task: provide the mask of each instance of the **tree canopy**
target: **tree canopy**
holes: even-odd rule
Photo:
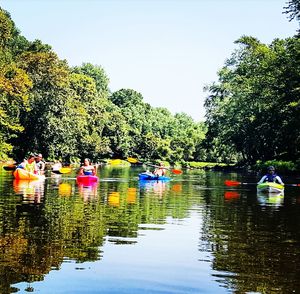
[[[133,89],[124,88],[112,93],[109,88],[109,78],[102,66],[86,63],[71,68],[66,61],[60,59],[50,46],[40,40],[28,41],[16,27],[8,12],[0,8],[0,158],[14,157],[20,161],[28,152],[40,152],[49,160],[58,159],[69,161],[89,157],[93,160],[99,160],[103,158],[122,158],[133,156],[147,160],[166,160],[172,162],[202,161],[254,163],[258,160],[268,160],[272,159],[300,161],[300,119],[300,92],[300,47],[298,35],[285,39],[275,39],[269,44],[264,44],[253,36],[242,36],[235,42],[237,47],[219,71],[217,81],[206,87],[208,94],[205,102],[206,114],[206,122],[196,122],[185,113],[171,114],[166,108],[156,108],[145,102],[142,95]],[[290,0],[284,10],[290,20],[295,19],[299,21],[299,0]]]
[[[0,116],[0,158],[12,156],[20,160],[29,152],[40,152],[49,160],[56,159],[67,160],[78,159],[86,157],[96,160],[106,157],[121,157],[134,156],[145,159],[161,159],[175,162],[193,159],[205,135],[206,130],[203,123],[195,123],[191,117],[184,114],[172,115],[167,109],[155,108],[145,102],[141,94],[132,89],[121,89],[111,94],[109,87],[109,79],[102,66],[84,63],[80,66],[70,67],[65,60],[60,60],[50,46],[37,39],[31,42],[21,35],[7,12],[0,9]]]

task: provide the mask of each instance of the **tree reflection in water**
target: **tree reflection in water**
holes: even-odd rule
[[[198,259],[200,269],[203,262],[210,263],[211,272],[206,273],[213,275],[215,283],[237,293],[256,292],[267,293],[274,289],[280,293],[299,292],[300,232],[299,228],[300,218],[300,209],[296,192],[294,198],[287,190],[285,197],[272,203],[268,198],[263,202],[251,187],[225,191],[224,180],[228,175],[207,172],[186,174],[169,182],[153,182],[141,183],[133,179],[136,175],[129,175],[130,171],[126,169],[122,177],[122,170],[114,169],[115,181],[101,181],[97,187],[79,187],[74,179],[59,178],[54,184],[55,179],[48,179],[42,184],[15,182],[10,179],[0,183],[0,289],[0,293],[7,293],[17,290],[19,282],[27,282],[36,291],[38,284],[33,284],[34,281],[43,281],[45,276],[52,270],[61,270],[63,275],[62,263],[102,262],[104,241],[108,244],[130,246],[133,251],[145,229],[156,227],[163,230],[168,220],[180,220],[174,223],[185,224],[192,211],[197,213],[201,219],[200,229],[199,249],[207,258]],[[111,174],[104,170],[102,174],[112,179]]]

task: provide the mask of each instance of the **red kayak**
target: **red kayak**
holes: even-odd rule
[[[88,185],[92,185],[98,182],[99,178],[97,176],[91,175],[81,175],[77,176],[77,183],[79,184]]]

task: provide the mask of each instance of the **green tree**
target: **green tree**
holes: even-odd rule
[[[290,21],[296,18],[299,22],[300,18],[300,0],[290,0],[287,2],[287,6],[284,7],[284,13],[288,14],[289,15],[289,19]]]
[[[20,123],[20,114],[21,110],[25,111],[28,106],[28,92],[32,85],[32,83],[26,72],[19,67],[14,60],[10,45],[15,36],[16,29],[8,13],[1,9],[0,10],[0,158],[4,158],[11,153],[13,147],[11,143],[11,139],[17,136],[19,132],[23,131],[23,127]]]
[[[289,38],[285,40],[275,40],[268,46],[251,37],[244,36],[236,42],[241,47],[234,52],[224,67],[219,73],[219,83],[212,84],[209,88],[211,95],[206,99],[205,106],[207,110],[206,117],[206,122],[208,126],[207,140],[218,144],[217,149],[235,153],[237,158],[242,157],[245,162],[254,162],[259,159],[266,160],[274,158],[281,159],[294,159],[299,158],[298,144],[299,140],[298,132],[299,128],[298,120],[294,119],[299,115],[299,81],[300,67],[299,60],[299,38]],[[286,141],[293,142],[287,145]]]
[[[96,87],[96,89],[98,93],[101,98],[107,98],[109,93],[108,82],[109,84],[109,79],[106,74],[104,70],[101,66],[90,64],[92,63],[83,63],[82,66],[78,67],[78,66],[72,68],[72,72],[80,74],[83,74],[90,77],[94,80]]]
[[[30,92],[30,112],[22,112],[22,123],[25,128],[24,133],[18,138],[17,143],[16,154],[22,157],[27,150],[43,152],[45,156],[55,157],[59,156],[64,145],[68,144],[67,130],[62,124],[63,118],[68,115],[68,110],[67,105],[70,98],[70,93],[68,89],[69,77],[69,73],[68,68],[65,62],[59,60],[56,54],[52,52],[25,52],[19,56],[18,63],[29,75],[33,83],[33,86]]]

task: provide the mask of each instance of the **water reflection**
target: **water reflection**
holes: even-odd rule
[[[120,204],[120,193],[118,192],[111,192],[110,194],[109,192],[108,199],[108,204],[111,206],[118,207]]]
[[[258,195],[254,186],[240,187],[236,189],[227,189],[223,184],[225,178],[235,178],[243,182],[254,182],[254,179],[243,180],[239,174],[231,175],[211,172],[187,173],[168,182],[137,182],[138,170],[110,168],[99,171],[100,183],[96,186],[77,185],[74,175],[48,179],[42,183],[15,181],[8,175],[0,179],[0,293],[9,293],[14,286],[14,291],[32,290],[43,293],[72,293],[84,289],[83,293],[108,292],[115,285],[121,285],[115,292],[139,293],[156,290],[160,293],[226,293],[230,292],[241,293],[253,292],[266,293],[276,292],[281,293],[299,292],[300,234],[300,219],[299,190],[286,189],[285,196],[270,200],[269,195]],[[77,286],[65,283],[65,277],[69,277]],[[110,182],[104,179],[117,179]]]
[[[77,182],[78,187],[78,191],[81,197],[83,198],[84,202],[94,200],[97,198],[98,194],[98,182],[94,182],[89,185],[85,185],[78,183]]]
[[[126,199],[127,203],[132,204],[136,203],[137,191],[137,189],[133,187],[129,187],[127,190],[127,197]]]
[[[283,205],[284,201],[284,192],[272,193],[265,193],[257,192],[257,199],[260,205],[263,206],[272,206],[277,208]]]
[[[72,186],[71,184],[66,182],[63,182],[58,184],[58,192],[60,196],[65,197],[70,197],[72,193]]]
[[[38,204],[42,202],[44,194],[45,185],[45,181],[43,180],[27,181],[29,180],[16,180],[16,179],[13,181],[13,185],[15,193],[23,196],[23,202],[26,203],[33,203]]]
[[[172,187],[172,191],[178,193],[182,192],[182,184],[176,183],[178,184],[173,184]]]
[[[149,180],[150,181],[144,180],[140,180],[139,183],[139,187],[141,191],[145,193],[149,192],[153,192],[154,194],[160,196],[161,198],[168,187],[169,189],[169,185],[170,181],[166,181],[162,180],[155,181]]]
[[[240,197],[240,193],[236,191],[225,191],[224,194],[224,198],[226,201],[230,201],[239,199]]]

